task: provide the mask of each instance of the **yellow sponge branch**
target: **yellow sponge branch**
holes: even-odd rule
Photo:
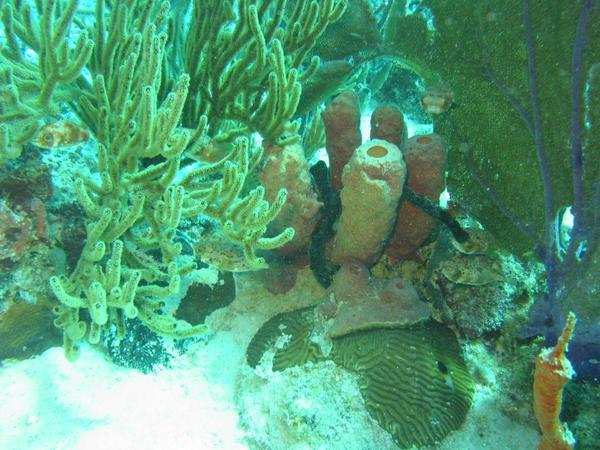
[[[185,226],[206,221],[212,223],[230,247],[236,246],[252,270],[267,266],[260,252],[278,248],[291,240],[295,230],[288,228],[277,234],[266,235],[270,223],[277,217],[288,195],[283,188],[271,203],[265,199],[265,190],[254,175],[263,153],[254,140],[256,132],[268,143],[296,142],[299,138],[295,116],[303,84],[318,70],[319,58],[307,58],[321,32],[341,15],[347,0],[298,0],[296,8],[286,8],[285,0],[195,0],[172,6],[164,0],[97,0],[93,19],[79,17],[79,0],[52,0],[28,2],[5,0],[0,10],[3,39],[0,56],[0,162],[20,156],[23,146],[52,118],[60,115],[67,105],[98,143],[96,175],[77,179],[73,190],[87,217],[86,237],[81,256],[70,276],[51,277],[50,286],[58,301],[55,324],[63,330],[65,352],[70,361],[78,355],[78,341],[100,342],[103,332],[114,324],[119,335],[126,333],[127,319],[138,318],[153,331],[179,338],[206,332],[206,325],[193,326],[174,318],[165,309],[166,300],[181,296],[185,278],[196,268],[196,255],[185,243]],[[35,58],[25,57],[25,50],[35,53]]]

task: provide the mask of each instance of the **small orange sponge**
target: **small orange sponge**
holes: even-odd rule
[[[542,432],[542,436],[538,450],[566,450],[574,448],[575,440],[567,425],[560,422],[560,414],[562,399],[562,391],[566,383],[572,378],[575,373],[565,354],[569,342],[572,336],[576,320],[575,314],[570,312],[565,326],[554,348],[543,348],[536,359],[533,389],[534,401],[534,411]]]

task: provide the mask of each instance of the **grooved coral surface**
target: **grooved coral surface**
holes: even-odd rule
[[[473,393],[473,381],[463,359],[458,342],[452,331],[446,327],[433,321],[411,327],[362,331],[334,339],[330,357],[339,365],[358,375],[360,389],[368,411],[402,448],[435,444],[464,423],[471,404]],[[275,350],[273,369],[281,370],[326,358],[311,339],[315,327],[313,309],[308,308],[290,313],[281,314],[271,319],[257,332],[247,350],[247,360],[252,367],[256,366],[266,350]]]
[[[311,325],[313,313],[313,308],[309,307],[289,313],[278,314],[265,323],[255,335],[249,345],[247,351],[247,361],[250,366],[256,367],[267,350],[276,348],[278,340],[284,335],[290,336],[285,343],[285,351],[276,352],[273,362],[273,370],[281,370],[303,364],[309,361],[316,361],[323,358],[317,346],[310,342]]]
[[[424,325],[408,328],[384,329],[355,333],[334,340],[334,349],[332,353],[334,361],[359,375],[359,386],[369,412],[383,428],[390,432],[401,448],[409,448],[414,445],[430,445],[438,442],[462,425],[470,408],[473,391],[471,376],[466,367],[457,341],[451,330],[433,320]]]

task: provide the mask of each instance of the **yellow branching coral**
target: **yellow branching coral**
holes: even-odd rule
[[[86,29],[79,29],[77,41],[72,45],[68,37],[74,28],[73,21],[78,4],[77,0],[63,2],[52,0],[34,2],[34,7],[28,3],[12,0],[3,4],[0,15],[7,42],[0,47],[0,119],[2,125],[0,132],[0,162],[18,157],[21,153],[24,144],[32,138],[41,128],[44,116],[58,113],[60,102],[71,97],[69,84],[79,77],[83,68],[89,60],[94,45]],[[25,45],[37,55],[37,60],[25,57],[22,50]]]
[[[22,145],[33,137],[46,115],[57,115],[66,104],[87,127],[97,142],[97,175],[76,180],[74,188],[77,199],[87,215],[87,237],[77,264],[69,275],[51,277],[50,285],[60,304],[55,309],[55,324],[63,330],[65,352],[70,359],[77,357],[79,340],[99,343],[103,332],[113,325],[121,336],[126,330],[126,319],[138,318],[153,331],[178,338],[206,332],[206,326],[189,324],[173,317],[165,307],[173,296],[182,294],[182,279],[196,268],[195,254],[184,254],[180,238],[182,222],[199,216],[216,224],[220,236],[243,255],[245,270],[257,270],[267,265],[260,252],[282,246],[293,238],[294,230],[286,227],[277,235],[266,235],[269,223],[278,215],[288,195],[283,188],[271,203],[265,199],[263,186],[249,183],[249,176],[261,160],[262,150],[250,145],[250,133],[259,132],[269,143],[298,140],[294,118],[303,82],[315,73],[319,60],[306,58],[320,33],[343,13],[347,0],[302,0],[287,8],[285,0],[197,0],[179,3],[186,9],[169,18],[171,7],[167,0],[97,0],[93,19],[77,14],[78,0],[52,0],[29,2],[10,0],[1,9],[5,39],[0,44],[0,160],[19,156]],[[203,158],[209,146],[225,149],[218,158]],[[35,57],[24,56],[27,48]]]
[[[183,118],[185,126],[192,126],[194,119],[205,114],[213,128],[210,134],[221,141],[250,131],[258,131],[267,141],[281,145],[298,141],[297,126],[292,120],[300,99],[301,83],[315,74],[320,60],[315,56],[307,62],[307,56],[318,38],[329,24],[339,19],[345,10],[347,0],[299,0],[287,7],[284,0],[259,1],[255,0],[194,0],[191,9],[191,25],[183,30],[179,23],[172,27],[173,41],[183,43],[170,47],[169,70],[181,62],[185,72],[191,76],[191,95],[187,98]],[[233,121],[227,132],[223,132],[223,122]],[[186,11],[178,11],[178,16],[183,17]]]

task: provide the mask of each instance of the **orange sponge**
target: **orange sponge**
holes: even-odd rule
[[[566,383],[572,378],[575,373],[565,355],[568,343],[571,339],[576,321],[575,313],[570,312],[565,326],[555,347],[542,349],[536,359],[533,389],[534,399],[534,411],[542,432],[542,436],[538,450],[566,450],[574,448],[575,440],[567,425],[560,422],[560,414],[562,399],[562,391]]]

